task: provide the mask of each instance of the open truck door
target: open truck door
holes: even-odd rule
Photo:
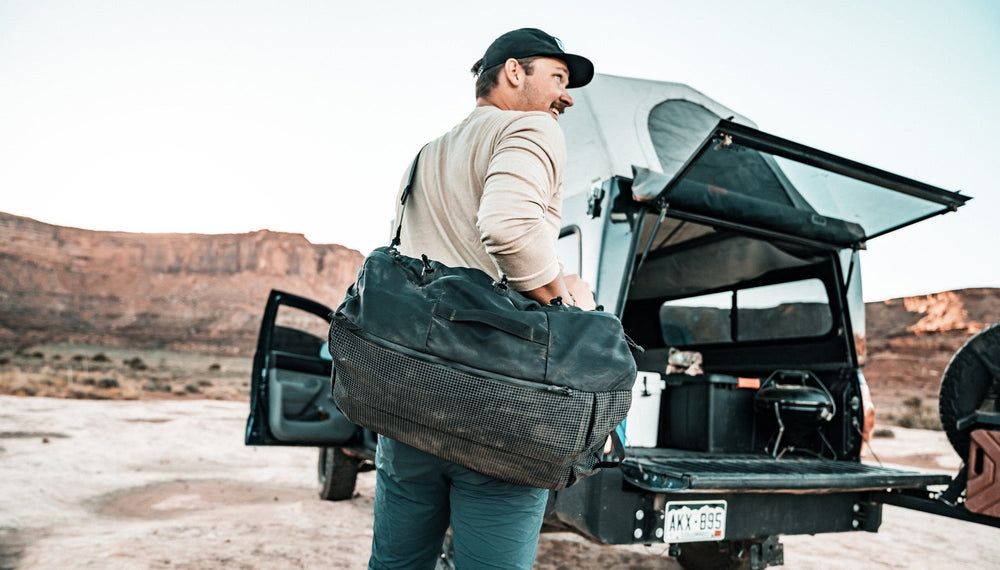
[[[332,310],[323,304],[285,292],[272,290],[264,311],[252,368],[250,409],[245,436],[245,445],[314,446],[319,448],[318,472],[321,498],[329,500],[347,499],[353,495],[357,473],[370,468],[375,448],[375,434],[354,425],[337,409],[332,396],[332,358],[326,346]]]
[[[245,439],[246,445],[340,445],[354,437],[357,428],[338,411],[333,401],[331,386],[332,360],[327,349],[325,331],[329,329],[330,309],[320,303],[272,289],[264,312],[252,369],[251,403]]]

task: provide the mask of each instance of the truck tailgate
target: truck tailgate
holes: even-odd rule
[[[629,449],[629,457],[621,466],[625,480],[639,488],[656,492],[689,491],[693,492],[762,491],[832,492],[911,488],[949,483],[951,477],[945,474],[913,471],[846,461],[785,457],[777,459],[761,455],[717,455],[683,452],[678,453],[660,449]]]

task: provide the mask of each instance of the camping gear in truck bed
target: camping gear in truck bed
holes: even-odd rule
[[[750,428],[754,423],[753,401],[758,385],[733,376],[718,374],[668,374],[664,376],[666,385],[661,396],[661,417],[658,447],[695,451],[748,453],[754,451],[754,433]]]

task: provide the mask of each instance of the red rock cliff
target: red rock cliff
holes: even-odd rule
[[[308,297],[335,308],[363,262],[363,254],[341,246],[312,244],[302,235],[263,230],[245,234],[142,234],[92,231],[56,226],[0,212],[0,345],[21,345],[45,342],[66,342],[107,345],[201,350],[226,354],[252,354],[262,308],[272,287]]]

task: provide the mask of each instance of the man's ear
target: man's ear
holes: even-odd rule
[[[524,80],[525,74],[524,69],[515,58],[508,58],[504,64],[504,76],[510,85],[514,87],[519,87]]]

